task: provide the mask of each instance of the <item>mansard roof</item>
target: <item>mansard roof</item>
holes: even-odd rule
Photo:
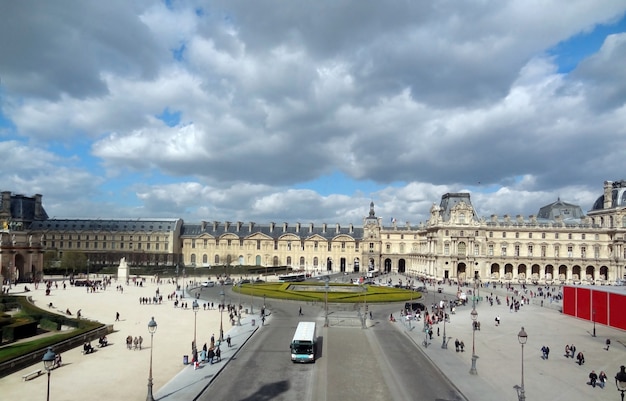
[[[19,194],[14,195],[7,191],[3,191],[0,200],[0,212],[6,220],[23,222],[27,225],[34,220],[43,220],[49,218],[41,203],[42,195],[37,194],[33,197],[29,197]]]
[[[440,209],[439,213],[443,221],[449,221],[451,216],[451,212],[454,207],[462,203],[467,204],[471,209],[473,214],[472,218],[476,218],[477,216],[476,212],[472,205],[469,193],[447,193],[442,196],[440,204]]]
[[[136,219],[49,219],[41,221],[36,221],[31,224],[30,228],[34,230],[69,231],[75,230],[80,231],[108,231],[135,232],[142,231],[146,232],[155,231],[175,231],[180,219],[161,219],[140,218]]]
[[[363,229],[351,226],[343,227],[336,225],[330,225],[324,224],[317,226],[312,224],[306,225],[291,225],[284,223],[280,225],[272,223],[263,225],[259,225],[254,223],[240,223],[220,222],[206,223],[205,222],[198,224],[183,223],[181,232],[181,236],[186,237],[195,237],[206,233],[217,238],[228,233],[232,233],[241,238],[245,238],[256,233],[261,233],[272,239],[276,240],[285,235],[290,234],[294,235],[301,239],[306,239],[313,236],[318,236],[329,241],[339,235],[345,235],[355,238],[363,238]]]
[[[581,219],[584,215],[582,210],[580,206],[571,203],[563,202],[559,197],[556,201],[540,208],[537,217],[543,219],[553,220],[559,215],[563,220],[574,219]]]

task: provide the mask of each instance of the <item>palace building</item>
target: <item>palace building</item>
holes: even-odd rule
[[[399,224],[393,218],[388,226],[376,215],[373,201],[360,226],[332,224],[214,222],[186,223],[180,219],[49,219],[41,204],[41,194],[30,198],[3,191],[0,219],[3,223],[0,263],[4,280],[36,279],[43,269],[43,253],[49,251],[59,254],[70,251],[85,254],[89,264],[97,266],[116,265],[123,256],[131,266],[181,266],[189,269],[219,265],[286,266],[311,273],[380,271],[403,273],[431,279],[510,281],[516,282],[613,284],[624,279],[626,223],[626,181],[607,181],[599,198],[585,216],[581,207],[558,199],[553,203],[540,207],[537,214],[529,216],[511,215],[479,217],[472,204],[469,193],[447,193],[431,208],[428,220],[412,227],[411,223]]]

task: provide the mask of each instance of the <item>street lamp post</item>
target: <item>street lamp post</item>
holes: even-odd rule
[[[219,336],[220,342],[222,342],[224,337],[223,334],[223,318],[224,302],[224,298],[225,294],[223,290],[224,289],[222,289],[219,294],[221,298],[220,313],[220,338]]]
[[[329,279],[330,279],[327,275],[324,279],[325,283],[325,320],[324,327],[329,327],[328,307],[328,299]]]
[[[524,345],[527,341],[527,334],[523,326],[518,334],[518,340],[521,345],[521,386],[517,386],[515,387],[518,392],[518,401],[525,401],[524,373]]]
[[[254,278],[251,278],[250,282],[252,287],[251,290],[251,306],[250,313],[253,314],[254,314],[254,304],[253,306],[254,298],[254,288],[253,290],[254,282]]]
[[[472,310],[471,314],[472,324],[472,359],[471,368],[469,373],[473,375],[477,375],[476,362],[476,361],[478,357],[475,352],[475,337],[476,325],[478,314],[475,308],[475,306]]]
[[[196,326],[197,320],[197,313],[199,309],[199,305],[196,299],[195,298],[192,304],[192,309],[194,313],[194,336],[192,350],[193,355],[195,355],[197,348]]]
[[[620,371],[616,374],[615,379],[616,386],[618,391],[620,391],[621,395],[621,400],[624,401],[624,392],[626,392],[626,368],[623,364],[620,368]]]
[[[51,347],[47,347],[49,348],[43,356],[42,361],[44,365],[44,367],[47,372],[48,379],[47,382],[47,398],[45,398],[49,401],[50,397],[50,379],[52,367],[53,367],[56,356],[57,355],[53,352]]]
[[[239,296],[238,307],[237,312],[238,310],[237,317],[237,325],[240,326],[241,326],[241,283],[240,281],[238,285],[239,287]]]
[[[443,335],[443,340],[441,348],[443,349],[447,349],[446,332],[446,307],[447,299],[445,295],[444,294],[443,303],[444,318]]]
[[[362,328],[365,329],[367,328],[367,323],[366,325],[367,319],[368,310],[367,303],[367,285],[363,285],[364,293],[364,312],[362,322]]]
[[[149,377],[148,380],[148,392],[146,400],[149,401],[154,401],[153,392],[153,382],[152,371],[153,349],[153,335],[157,328],[157,324],[153,316],[148,324],[148,330],[151,336],[150,357]]]
[[[596,311],[594,308],[592,312],[593,326],[593,331],[592,336],[595,337],[596,337]]]

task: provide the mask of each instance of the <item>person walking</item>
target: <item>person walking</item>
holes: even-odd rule
[[[608,338],[607,338],[605,343],[606,345],[605,351],[606,349],[608,352],[611,342],[612,341]]]
[[[576,354],[575,355],[576,349],[576,348],[574,344],[570,345],[570,350],[572,358],[574,358]]]
[[[595,388],[597,380],[598,380],[598,376],[593,369],[589,375],[589,377],[590,381],[586,384],[590,385]]]
[[[566,344],[565,349],[565,354],[566,358],[569,358],[570,354],[570,345],[568,344]]]
[[[584,356],[582,352],[579,352],[577,355],[576,360],[577,358],[577,364],[578,362],[579,366],[583,366],[581,365],[584,364],[585,360],[584,361]]]
[[[228,347],[231,347],[231,339],[230,335],[227,335],[227,339],[226,340]]]
[[[597,383],[600,388],[604,388],[607,382],[607,377],[604,371],[601,371],[598,377],[598,379]]]
[[[119,321],[120,319],[119,320],[120,316],[120,313],[118,312],[116,312],[116,317],[115,321]]]
[[[300,307],[299,310],[299,316],[303,316],[302,307]]]

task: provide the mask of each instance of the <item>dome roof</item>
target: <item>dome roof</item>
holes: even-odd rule
[[[626,207],[626,180],[623,180],[610,183],[612,187],[607,188],[611,190],[611,203],[610,208],[622,207]],[[594,202],[592,210],[600,210],[604,209],[605,195],[602,195]]]

